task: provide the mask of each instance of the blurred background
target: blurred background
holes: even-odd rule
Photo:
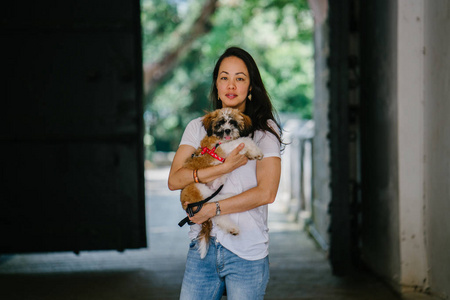
[[[227,47],[232,46],[242,47],[253,56],[258,65],[264,82],[283,123],[287,118],[302,119],[311,119],[312,113],[314,59],[313,54],[313,19],[306,0],[295,1],[275,0],[260,1],[226,0],[175,0],[171,1],[159,0],[141,0],[141,13],[145,92],[144,104],[146,160],[155,163],[161,162],[165,157],[163,153],[176,150],[184,129],[189,121],[204,114],[204,111],[211,108],[208,98],[215,62]]]

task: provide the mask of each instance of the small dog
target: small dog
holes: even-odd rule
[[[245,147],[239,153],[244,154],[249,159],[253,160],[255,159],[260,160],[264,157],[262,152],[248,135],[252,126],[251,119],[236,109],[228,108],[223,108],[214,111],[206,115],[203,119],[203,125],[208,134],[202,140],[200,146],[189,159],[185,162],[184,167],[189,169],[196,170],[205,168],[211,166],[221,164],[225,159],[239,144],[244,143]],[[185,187],[181,192],[181,202],[183,207],[186,211],[187,204],[199,202],[211,196],[219,187],[225,183],[228,175],[224,175],[207,184],[201,183],[192,183]],[[206,256],[209,244],[212,221],[208,220],[202,224],[202,229],[198,236],[199,244],[199,251],[202,259]],[[216,225],[221,229],[231,234],[235,235],[239,235],[239,228],[226,215],[214,217]],[[228,198],[233,195],[221,195],[209,200],[214,202]]]

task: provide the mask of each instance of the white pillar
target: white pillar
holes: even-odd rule
[[[410,287],[425,288],[428,284],[428,276],[427,272],[428,266],[425,241],[425,226],[424,222],[425,214],[424,173],[424,56],[424,0],[398,0],[398,40],[397,57],[398,67],[397,71],[398,89],[397,93],[398,105],[398,151],[399,173],[399,200],[400,260],[401,275],[400,283],[406,293]]]

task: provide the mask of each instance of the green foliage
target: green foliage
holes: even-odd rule
[[[142,1],[141,6],[141,16],[143,48],[143,52],[144,62],[150,61],[155,61],[161,57],[168,44],[168,38],[182,21],[181,16],[178,14],[176,6],[165,0],[152,0],[150,1]]]
[[[255,58],[267,89],[278,112],[296,113],[300,118],[309,119],[312,114],[313,82],[313,47],[312,42],[313,22],[306,0],[291,1],[285,0],[222,0],[211,21],[212,25],[211,31],[196,41],[188,53],[184,53],[178,66],[162,83],[148,94],[145,109],[151,113],[150,131],[153,150],[164,151],[175,150],[178,144],[185,126],[190,120],[203,114],[210,106],[208,99],[213,67],[218,57],[228,46],[238,46],[244,48]],[[180,35],[173,33],[186,28],[196,15],[204,1],[184,0],[165,1],[161,0],[142,0],[143,49],[145,62],[154,62],[161,58],[164,53]]]

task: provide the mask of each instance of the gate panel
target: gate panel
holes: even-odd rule
[[[3,84],[4,97],[0,113],[1,181],[0,200],[0,253],[56,251],[70,251],[137,248],[146,246],[142,127],[142,67],[140,31],[139,1],[118,0],[89,2],[74,1],[22,1],[18,4],[11,3],[0,13],[3,21],[0,31],[4,47],[1,59],[7,77]]]

